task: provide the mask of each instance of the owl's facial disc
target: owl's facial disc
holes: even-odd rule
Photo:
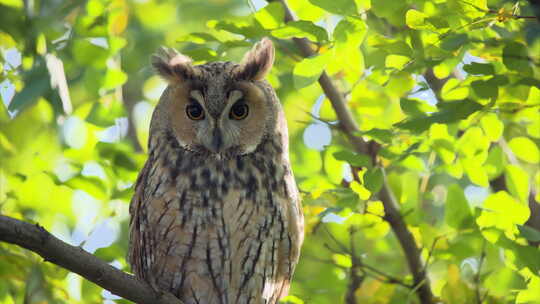
[[[225,158],[237,155],[241,155],[253,152],[259,144],[264,132],[266,108],[264,104],[263,93],[252,84],[243,83],[217,98],[211,99],[214,94],[208,93],[204,96],[200,90],[191,90],[188,94],[188,101],[185,105],[185,116],[191,123],[195,137],[191,143],[184,146],[197,150],[205,150],[218,158]]]
[[[201,92],[197,90],[190,91],[190,101],[186,107],[186,114],[192,121],[196,127],[196,134],[198,141],[202,145],[204,149],[218,156],[223,153],[227,153],[232,148],[237,148],[239,145],[239,126],[230,123],[229,120],[239,121],[245,119],[249,114],[249,106],[242,100],[243,94],[240,90],[231,91],[228,95],[227,100],[221,102],[225,105],[219,115],[208,113],[208,107],[210,102],[217,102],[214,100],[205,100]]]
[[[270,85],[264,81],[274,62],[274,50],[270,39],[264,39],[247,52],[239,64],[228,62],[213,62],[195,66],[190,58],[171,49],[163,49],[152,57],[152,64],[160,76],[168,82],[169,86],[160,100],[152,119],[151,132],[162,130],[171,131],[182,148],[195,153],[212,154],[218,158],[229,158],[254,152],[267,135],[275,134],[277,124],[276,117],[279,113],[275,95]]]

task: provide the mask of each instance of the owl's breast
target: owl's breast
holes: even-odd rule
[[[153,249],[149,250],[147,270],[159,286],[176,294],[186,303],[247,303],[249,298],[259,299],[261,304],[263,298],[270,302],[278,298],[285,272],[291,268],[280,261],[289,258],[284,247],[291,246],[286,244],[288,227],[286,207],[291,204],[284,178],[286,167],[258,161],[237,158],[222,162],[207,162],[204,167],[194,168],[188,172],[180,172],[175,176],[162,177],[163,169],[150,170],[157,173],[147,181],[148,191],[145,196],[143,217],[145,232]]]

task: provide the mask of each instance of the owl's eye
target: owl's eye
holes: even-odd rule
[[[204,111],[202,107],[197,103],[192,103],[186,107],[186,113],[189,118],[193,120],[200,120],[204,119]]]
[[[229,117],[232,119],[239,120],[246,118],[249,112],[249,108],[247,104],[246,104],[242,101],[240,101],[235,103],[231,109]]]

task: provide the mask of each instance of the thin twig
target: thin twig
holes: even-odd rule
[[[342,252],[346,253],[350,255],[351,253],[351,249],[347,248],[344,244],[335,238],[335,237],[328,229],[324,224],[323,227],[324,230],[328,235],[339,247],[342,251]]]
[[[486,241],[484,240],[483,242],[481,256],[480,255],[480,260],[478,266],[477,272],[475,276],[475,291],[477,304],[481,304],[482,302],[482,297],[480,293],[481,289],[480,279],[481,273],[481,269],[486,255],[485,250],[486,245]]]
[[[384,282],[393,284],[397,284],[405,287],[409,289],[411,289],[415,286],[411,286],[411,285],[406,283],[402,280],[394,276],[388,274],[372,266],[362,263],[361,267],[369,270],[384,278]]]
[[[400,285],[409,289],[413,289],[415,287],[406,283],[402,280],[396,277],[386,273],[370,265],[366,264],[360,258],[356,261],[358,262],[357,266],[362,269],[364,274],[373,278],[381,282],[391,284],[396,284]],[[335,266],[344,270],[349,269],[345,267],[337,264],[332,260],[327,259],[323,259],[310,255],[304,256],[304,258],[310,259],[318,262],[327,264],[331,264]],[[350,252],[343,252],[330,247],[326,242],[323,247],[327,248],[330,252],[334,253],[350,255]],[[366,272],[365,270],[372,272],[373,273]]]
[[[439,239],[443,238],[443,236],[436,236],[433,241],[430,249],[428,253],[428,256],[425,263],[424,268],[425,266],[425,271],[427,271],[427,267],[428,267],[433,254],[434,248],[435,250],[436,243],[437,243]]]

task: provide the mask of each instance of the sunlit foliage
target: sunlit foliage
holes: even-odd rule
[[[278,2],[251,1],[99,0],[76,1],[0,0],[0,91],[3,103],[0,107],[0,213],[42,225],[64,240],[82,248],[126,271],[128,207],[133,184],[144,161],[150,116],[165,83],[152,73],[148,56],[161,45],[176,47],[199,64],[210,60],[236,60],[261,37],[270,37],[276,46],[277,60],[268,78],[284,105],[289,125],[291,157],[295,176],[303,196],[307,238],[287,303],[341,303],[350,291],[359,303],[418,303],[407,263],[385,215],[378,193],[384,181],[388,183],[425,262],[433,293],[443,303],[540,303],[540,193],[540,25],[527,1],[471,0],[289,0],[289,4],[299,21],[284,23],[285,8]],[[115,297],[83,279],[16,247],[0,243],[0,303],[98,303]],[[355,153],[340,132],[330,101],[324,97],[317,80],[325,69],[343,93],[360,129],[356,135],[378,143],[377,167],[372,167],[369,156]],[[295,36],[311,40],[317,56],[304,59],[292,40]],[[350,282],[354,275],[361,281],[351,292]]]

